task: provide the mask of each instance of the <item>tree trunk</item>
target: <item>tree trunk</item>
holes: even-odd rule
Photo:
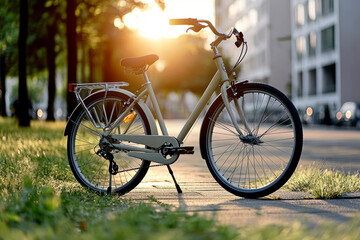
[[[104,42],[105,47],[104,52],[104,57],[103,61],[102,72],[103,82],[113,82],[113,78],[112,59],[112,55],[111,42],[112,41],[108,40]]]
[[[55,120],[54,113],[54,107],[56,88],[55,79],[56,81],[56,68],[55,61],[56,57],[55,50],[55,38],[56,26],[54,22],[47,27],[48,32],[47,51],[47,56],[48,78],[48,100],[47,117],[46,121],[53,121]]]
[[[28,0],[20,0],[20,22],[18,43],[19,59],[19,86],[18,91],[19,103],[17,106],[17,112],[18,112],[17,116],[19,119],[19,126],[28,127],[30,126],[30,120],[29,109],[31,105],[28,97],[26,69],[26,47],[28,24]]]
[[[0,70],[1,88],[1,116],[5,117],[7,116],[6,109],[6,71],[5,54],[0,54]]]
[[[77,82],[77,55],[76,32],[76,18],[75,14],[76,6],[76,0],[67,0],[66,9],[66,13],[67,17],[66,22],[66,27],[67,49],[67,70],[68,84],[75,83]],[[73,110],[76,105],[76,98],[74,93],[67,92],[67,114],[69,117]]]

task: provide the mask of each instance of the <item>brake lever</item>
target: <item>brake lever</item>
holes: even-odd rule
[[[186,31],[187,33],[190,29],[191,30],[195,32],[198,32],[202,29],[206,27],[208,27],[199,23],[197,23],[195,24],[191,27],[189,27]]]
[[[242,34],[242,32],[236,32],[235,35],[237,39],[237,42],[236,40],[235,44],[238,49],[244,42],[243,32]]]

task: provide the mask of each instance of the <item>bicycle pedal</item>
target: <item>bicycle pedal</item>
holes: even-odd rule
[[[181,154],[194,154],[194,147],[179,147],[178,149],[178,153]]]
[[[165,147],[163,150],[163,154],[167,155],[171,155],[171,156],[176,153],[181,154],[194,154],[194,150],[193,152],[194,147]]]

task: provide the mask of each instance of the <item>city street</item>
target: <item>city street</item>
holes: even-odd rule
[[[124,197],[135,200],[147,200],[149,196],[153,196],[160,202],[172,205],[190,213],[197,212],[202,214],[211,215],[215,214],[219,221],[226,224],[233,224],[239,226],[255,224],[290,224],[298,220],[308,224],[315,224],[332,221],[345,222],[360,214],[360,192],[351,194],[342,199],[324,200],[307,199],[308,195],[304,193],[298,193],[280,190],[262,199],[244,199],[231,194],[224,190],[212,177],[208,170],[205,162],[200,156],[198,144],[200,123],[199,122],[185,142],[185,146],[195,146],[195,155],[183,155],[172,166],[176,178],[184,193],[178,195],[166,167],[157,167],[151,168],[140,185]],[[304,147],[299,166],[307,166],[314,165],[318,167],[331,168],[354,172],[360,170],[360,131],[344,129],[330,129],[310,127],[304,129]],[[169,133],[176,136],[184,122],[183,120],[171,120],[167,122]]]

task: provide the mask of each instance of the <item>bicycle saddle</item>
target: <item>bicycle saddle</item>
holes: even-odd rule
[[[149,66],[158,60],[159,58],[158,56],[154,54],[149,54],[151,55],[147,55],[139,57],[130,57],[121,59],[121,66],[135,68],[142,68],[146,66],[147,65]]]

